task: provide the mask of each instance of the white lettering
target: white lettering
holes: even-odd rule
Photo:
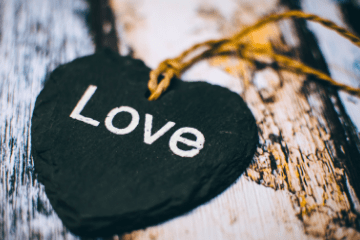
[[[188,157],[190,158],[196,156],[204,146],[205,138],[203,134],[195,128],[183,127],[174,132],[169,141],[169,146],[172,152],[177,155],[183,157]],[[126,106],[121,106],[113,109],[109,112],[105,120],[105,127],[111,132],[118,135],[125,135],[130,133],[138,126],[140,119],[139,113],[133,108]],[[71,118],[87,123],[96,127],[99,125],[99,121],[81,115],[81,111],[82,111],[97,89],[97,86],[89,85],[70,115]],[[153,116],[150,114],[145,114],[144,141],[145,143],[150,145],[153,143],[171,129],[176,123],[169,121],[160,129],[152,135],[151,134],[153,120]],[[131,123],[126,127],[121,129],[113,126],[113,120],[116,115],[122,112],[126,112],[131,114]],[[177,148],[178,141],[193,148],[189,150],[184,150]],[[196,141],[185,138],[180,135],[187,133],[195,135]]]
[[[136,128],[139,123],[140,118],[138,112],[134,109],[130,107],[126,106],[120,106],[122,107],[112,109],[108,114],[105,120],[105,125],[108,130],[113,133],[119,135],[123,135],[127,134],[131,132]],[[127,112],[131,114],[132,115],[132,119],[130,123],[126,128],[120,129],[113,126],[112,122],[114,117],[121,112]]]
[[[144,139],[144,141],[145,143],[150,145],[163,135],[175,125],[175,123],[170,121],[159,130],[153,135],[151,135],[152,125],[153,120],[153,116],[150,114],[146,114],[145,117]]]
[[[177,155],[183,157],[193,157],[198,154],[203,147],[204,145],[205,140],[204,136],[201,132],[194,128],[186,127],[177,130],[171,137],[169,142],[169,146],[172,151]],[[177,142],[180,142],[189,146],[194,147],[193,149],[189,150],[182,150],[177,147]],[[196,136],[196,141],[190,140],[186,138],[181,137],[182,133],[183,135],[184,133],[188,133],[192,134]]]
[[[85,117],[80,114],[83,109],[92,96],[95,92],[98,86],[90,85],[89,86],[79,101],[70,115],[70,117],[77,120],[82,121],[88,124],[92,125],[96,127],[99,125],[99,122],[90,118],[86,117]]]

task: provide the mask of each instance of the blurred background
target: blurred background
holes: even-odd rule
[[[186,214],[156,226],[113,237],[126,240],[215,239],[360,239],[360,98],[320,82],[313,76],[305,76],[280,67],[271,59],[251,62],[235,57],[218,56],[198,63],[183,74],[183,81],[205,81],[225,87],[241,95],[248,105],[256,119],[259,131],[260,143],[253,161],[245,173],[231,187],[214,199]],[[301,10],[327,18],[360,36],[360,1],[354,0],[122,0],[0,0],[0,206],[0,239],[79,239],[65,228],[48,201],[43,186],[37,180],[31,155],[30,126],[34,102],[50,72],[58,66],[106,47],[125,55],[129,55],[144,61],[146,65],[154,69],[162,60],[175,57],[193,45],[206,40],[227,37],[269,15],[292,10]],[[266,25],[248,36],[248,41],[269,45],[277,52],[303,62],[330,75],[337,81],[360,88],[360,49],[335,33],[316,23],[290,19]]]

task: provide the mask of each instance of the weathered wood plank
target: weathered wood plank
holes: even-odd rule
[[[360,164],[359,160],[360,154],[359,122],[360,98],[349,94],[343,91],[332,91],[330,98],[334,105],[346,137],[347,153],[347,157],[337,161],[342,165],[349,176],[348,180],[352,186],[349,190],[349,195],[353,202],[353,208],[358,215],[360,212],[360,204],[358,200],[360,193]],[[319,26],[313,23],[309,22],[306,24],[315,37],[327,66],[326,70],[337,81],[354,86],[360,86],[359,73],[357,66],[360,54],[360,49],[348,41],[342,38],[333,32]],[[338,2],[323,0],[315,2],[305,0],[300,3],[303,10],[332,20],[341,26],[344,26],[352,31],[350,27],[345,25],[344,17],[341,10],[341,4]],[[334,147],[338,147],[339,143],[336,143]]]
[[[68,62],[77,57],[93,53],[94,47],[85,22],[85,18],[88,13],[88,5],[82,0],[64,0],[60,1],[50,0],[45,1],[39,0],[0,0],[0,7],[0,110],[0,140],[1,144],[0,153],[1,158],[0,165],[0,239],[71,239],[76,238],[64,228],[60,220],[52,209],[46,196],[42,185],[38,183],[34,171],[33,163],[30,151],[30,128],[32,111],[36,97],[42,88],[47,75],[56,67],[62,63]]]
[[[358,202],[356,195],[350,196],[352,189],[343,165],[339,164],[348,153],[347,147],[341,144],[346,143],[346,138],[326,89],[320,84],[310,81],[304,82],[305,78],[287,71],[281,71],[266,65],[255,66],[233,59],[216,58],[209,61],[201,62],[184,74],[183,79],[191,81],[200,79],[227,87],[241,94],[255,115],[259,127],[260,143],[257,154],[247,172],[239,181],[215,199],[184,216],[179,217],[160,225],[124,235],[122,239],[327,239],[355,239],[360,237],[356,229],[357,219],[353,206]],[[111,0],[117,21],[118,32],[122,40],[120,49],[123,53],[130,52],[154,69],[161,60],[175,56],[195,43],[210,39],[227,36],[245,26],[253,23],[259,18],[272,12],[277,12],[286,9],[278,0],[266,1],[262,0],[250,1],[184,1],[180,2]],[[296,58],[302,51],[299,37],[292,22],[278,25],[272,24],[252,35],[252,39],[266,43],[272,42],[280,52],[291,55]],[[246,90],[243,84],[244,80],[249,80],[251,84]],[[286,45],[282,40],[282,36],[287,40]]]
[[[360,87],[360,49],[350,42],[333,32],[314,23],[309,22],[308,25],[309,29],[314,33],[318,41],[321,50],[327,63],[331,76],[337,81],[356,87]],[[342,12],[341,7],[337,1],[325,0],[314,1],[308,0],[302,0],[301,3],[302,9],[307,12],[313,13],[331,20],[337,23],[338,25],[347,27]],[[353,123],[357,129],[357,133],[360,133],[360,98],[349,94],[343,91],[339,91],[339,95],[348,115],[349,115]]]
[[[336,114],[324,88],[313,82],[303,83],[304,78],[285,71],[279,71],[268,66],[257,68],[241,61],[219,58],[200,63],[183,76],[188,81],[202,79],[227,87],[241,94],[250,106],[257,120],[261,142],[257,155],[245,175],[221,195],[189,213],[160,225],[124,235],[122,239],[295,239],[342,238],[355,239],[359,237],[356,227],[356,193],[351,199],[351,190],[344,168],[336,162],[341,158],[337,149],[343,149],[336,138],[342,130],[332,122]],[[66,230],[51,208],[41,185],[37,182],[30,153],[30,119],[34,102],[48,73],[59,64],[93,52],[94,48],[84,21],[88,7],[81,1],[0,0],[0,57],[2,65],[0,72],[0,136],[1,142],[0,239],[69,239],[76,238]],[[196,42],[229,35],[243,26],[255,22],[258,18],[271,12],[281,11],[284,7],[277,0],[267,1],[262,0],[237,2],[229,1],[185,1],[179,2],[159,1],[137,1],[113,0],[112,5],[117,17],[118,31],[123,41],[119,44],[123,53],[132,53],[145,61],[149,66],[154,67],[163,59],[175,56]],[[290,54],[301,50],[296,34],[285,34],[283,24],[268,26],[252,37],[265,43],[270,39],[280,50]],[[245,90],[242,82],[247,78],[252,84]],[[282,33],[286,35],[287,45],[281,41]],[[294,29],[289,21],[286,29]],[[112,28],[101,26],[105,32]]]

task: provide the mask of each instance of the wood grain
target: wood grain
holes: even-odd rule
[[[349,42],[330,31],[328,29],[320,28],[316,25],[310,23],[306,23],[309,30],[313,33],[316,40],[319,44],[319,49],[325,58],[327,69],[328,73],[337,81],[354,86],[360,86],[360,73],[357,68],[357,63],[359,60],[360,50]],[[341,91],[330,91],[330,98],[333,104],[341,122],[342,127],[346,136],[347,154],[347,159],[343,158],[340,163],[350,177],[349,180],[357,195],[360,195],[360,164],[358,160],[360,157],[360,127],[359,123],[360,98]],[[303,10],[309,12],[314,13],[320,16],[329,18],[338,24],[346,27],[351,31],[350,27],[346,26],[341,6],[335,2],[324,0],[313,2],[302,0],[301,5]],[[357,204],[353,206],[358,215],[360,211],[359,205]],[[349,194],[351,198],[354,191],[350,191]],[[318,4],[325,7],[320,8]]]
[[[216,58],[197,64],[182,76],[187,81],[203,80],[226,87],[240,94],[245,99],[256,118],[259,128],[260,144],[253,162],[245,174],[222,194],[187,214],[153,227],[114,237],[114,239],[247,239],[360,239],[358,228],[360,204],[348,169],[350,163],[355,161],[345,128],[346,122],[338,99],[330,90],[314,81],[287,71],[279,71],[269,59],[269,64],[251,64],[231,58]],[[48,75],[54,68],[77,57],[93,53],[95,48],[86,23],[90,7],[82,0],[0,0],[0,138],[1,142],[0,151],[0,239],[76,239],[77,237],[68,232],[49,204],[42,185],[37,182],[30,150],[30,122],[34,102]],[[99,24],[99,28],[110,35],[94,42],[99,46],[118,44],[121,54],[131,54],[145,61],[147,65],[153,68],[163,59],[175,56],[195,43],[206,40],[230,35],[242,27],[253,23],[259,18],[273,12],[287,10],[286,1],[268,0],[217,1],[189,0],[177,1],[155,0],[110,0],[117,26],[116,30],[122,41],[114,39],[115,30],[111,19],[107,19],[112,26]],[[269,25],[251,36],[252,40],[274,45],[276,50],[298,59],[309,40],[302,38],[296,24],[290,20],[280,24]]]
[[[30,150],[30,128],[32,111],[36,97],[42,88],[47,75],[56,67],[62,63],[68,62],[79,56],[90,54],[94,52],[94,46],[89,35],[85,20],[89,8],[85,2],[77,0],[64,0],[60,1],[50,0],[45,1],[37,0],[1,0],[0,5],[0,60],[1,64],[0,71],[0,135],[1,145],[0,152],[1,156],[0,169],[1,180],[0,185],[0,239],[71,239],[76,238],[65,229],[60,220],[52,209],[46,196],[42,185],[37,182]]]
[[[360,87],[360,50],[359,48],[335,33],[328,30],[328,29],[320,27],[316,24],[308,23],[308,27],[315,35],[322,53],[324,56],[328,66],[331,75],[335,80],[355,87]],[[301,4],[303,10],[332,20],[341,26],[346,26],[350,31],[354,31],[346,25],[343,14],[342,13],[341,6],[334,1],[326,0],[313,1],[307,0],[303,0]],[[341,100],[348,114],[356,128],[358,135],[360,132],[360,97],[353,96],[340,90],[339,95]]]
[[[252,64],[234,59],[224,58],[215,58],[211,60],[199,63],[183,75],[183,79],[190,81],[202,79],[213,84],[221,85],[241,94],[251,109],[257,121],[261,143],[253,162],[244,176],[230,188],[215,199],[184,216],[174,219],[156,227],[152,227],[123,236],[123,239],[310,239],[319,238],[340,239],[344,238],[353,239],[360,238],[357,228],[357,210],[359,202],[343,165],[351,156],[348,144],[327,88],[311,80],[293,73],[275,68],[269,58],[269,64]],[[153,68],[163,59],[175,56],[195,43],[213,38],[228,36],[246,25],[252,24],[259,18],[270,13],[286,10],[287,6],[277,1],[185,1],[179,3],[160,1],[139,1],[111,0],[117,21],[118,31],[123,40],[122,49],[131,49],[134,56],[140,58]],[[248,39],[265,44],[272,44],[279,52],[296,58],[300,57],[305,39],[301,39],[293,22],[287,21],[278,25],[272,24],[251,35]],[[271,204],[273,211],[266,211],[262,207]],[[225,209],[230,209],[231,214],[224,213]],[[287,223],[291,223],[289,228],[283,229]],[[244,81],[250,83],[245,89]],[[254,192],[262,192],[257,196]]]

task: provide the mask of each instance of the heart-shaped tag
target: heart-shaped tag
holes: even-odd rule
[[[257,129],[254,118],[246,105],[240,96],[224,88],[203,82],[195,82],[189,83],[174,79],[169,89],[157,101],[148,101],[146,97],[147,85],[150,69],[144,65],[142,61],[120,56],[110,51],[103,51],[59,67],[54,71],[36,101],[32,122],[32,151],[38,178],[45,186],[46,192],[54,209],[65,225],[76,234],[88,236],[106,236],[125,232],[155,224],[186,212],[220,194],[242,174],[252,159],[258,140]]]

